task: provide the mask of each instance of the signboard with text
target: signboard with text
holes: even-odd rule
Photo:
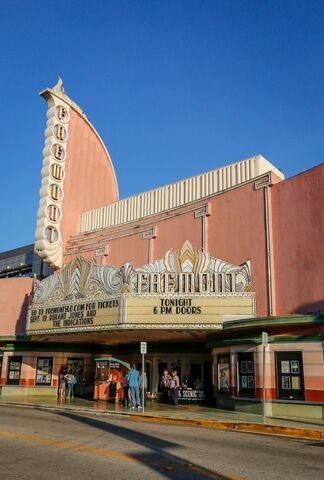
[[[31,306],[28,311],[27,320],[27,333],[35,334],[76,331],[102,330],[105,326],[117,328],[121,326],[134,324],[143,326],[176,324],[183,325],[203,325],[212,324],[221,326],[223,322],[223,316],[242,315],[248,317],[253,315],[254,301],[253,296],[205,296],[195,295],[191,296],[163,297],[155,295],[150,296],[130,295],[126,294],[114,299],[82,302],[78,301],[52,306]]]
[[[177,250],[169,249],[164,258],[135,269],[130,263],[126,263],[120,268],[110,265],[98,265],[95,261],[77,257],[58,271],[42,280],[34,279],[32,296],[27,315],[27,333],[36,335],[87,331],[141,328],[180,328],[220,329],[224,320],[251,317],[255,315],[255,294],[251,292],[250,261],[235,265],[211,256],[208,251],[194,248],[188,240]]]
[[[82,330],[86,327],[94,327],[118,323],[119,299],[111,299],[106,301],[78,302],[54,306],[30,307],[28,311],[27,320],[27,331],[32,333],[33,331],[46,330],[58,331],[61,329]]]

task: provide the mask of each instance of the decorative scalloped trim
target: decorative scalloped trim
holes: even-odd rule
[[[84,332],[103,331],[107,330],[108,331],[115,330],[113,331],[134,330],[168,330],[172,329],[177,330],[222,330],[222,323],[201,323],[197,324],[189,323],[185,324],[175,323],[164,323],[134,324],[128,323],[126,324],[117,324],[97,326],[85,327],[75,327],[52,329],[37,330],[29,332],[29,335],[41,335],[57,333],[62,334],[75,332],[76,333]]]

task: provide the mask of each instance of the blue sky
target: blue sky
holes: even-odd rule
[[[116,170],[121,198],[139,192],[261,153],[288,177],[323,162],[324,2],[319,0],[295,1],[149,0],[54,0],[2,0],[0,17],[1,157],[2,170],[0,223],[1,227],[0,252],[33,242],[35,229],[45,124],[46,104],[38,95],[42,88],[55,85],[57,73],[62,76],[67,94],[82,107],[106,143]]]

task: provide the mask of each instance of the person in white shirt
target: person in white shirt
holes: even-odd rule
[[[147,390],[148,384],[147,379],[146,372],[142,373],[142,370],[140,373],[139,383],[140,397],[141,399],[142,397],[142,393],[143,385],[144,383],[144,405],[146,405],[147,395]]]
[[[176,370],[173,370],[170,384],[171,398],[172,403],[173,405],[177,405],[178,403],[178,391],[180,387],[180,383],[178,375]]]

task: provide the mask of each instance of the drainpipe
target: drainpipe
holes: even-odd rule
[[[273,293],[272,270],[272,248],[270,234],[270,226],[269,203],[269,184],[264,189],[264,197],[265,213],[266,235],[266,259],[267,267],[268,289],[268,302],[269,316],[273,316]]]
[[[254,186],[256,191],[262,187],[264,194],[264,206],[266,238],[266,257],[267,279],[268,308],[268,315],[273,317],[274,313],[273,283],[272,260],[272,246],[271,242],[270,221],[269,194],[269,187],[271,184],[271,173],[269,172],[256,180]]]

